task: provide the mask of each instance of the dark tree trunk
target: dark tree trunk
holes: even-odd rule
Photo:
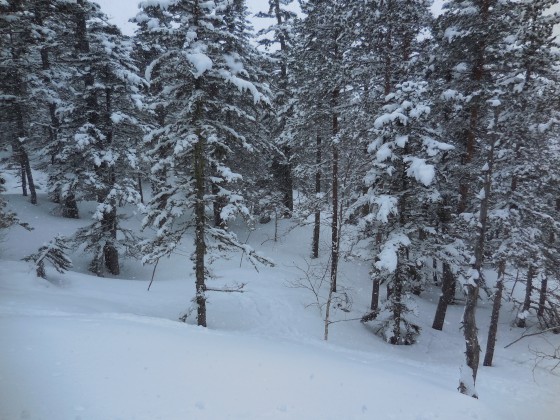
[[[213,208],[214,226],[223,228],[225,227],[225,223],[221,216],[221,214],[223,207],[222,201],[219,195],[220,189],[219,184],[212,182],[211,186],[212,192],[213,197],[214,195],[213,204],[212,202]]]
[[[321,215],[320,204],[319,198],[321,193],[321,180],[322,174],[321,169],[322,153],[321,149],[322,141],[320,135],[317,135],[316,142],[316,161],[315,184],[315,189],[316,205],[314,217],[314,224],[312,246],[312,258],[319,258],[320,226],[320,219]]]
[[[114,275],[120,275],[120,269],[118,251],[112,242],[106,242],[103,249],[104,256],[105,266],[110,273]]]
[[[62,216],[66,218],[79,219],[79,213],[77,203],[74,194],[70,193],[64,197],[62,208]]]
[[[138,191],[140,195],[140,200],[141,204],[144,204],[144,199],[143,188],[142,177],[139,175],[138,174],[137,181]]]
[[[478,398],[474,387],[476,380],[479,363],[480,352],[480,348],[477,335],[476,318],[476,307],[478,296],[478,285],[469,284],[465,286],[466,292],[466,303],[462,323],[466,345],[466,364],[470,371],[472,382],[472,387],[467,383],[467,379],[462,377],[458,388],[461,393]]]
[[[25,198],[26,197],[28,196],[27,181],[27,177],[25,168],[23,164],[23,162],[20,163],[21,168],[21,172],[20,170],[21,176],[21,180],[22,194]]]
[[[482,269],[484,260],[485,240],[487,232],[489,203],[490,199],[491,191],[493,168],[494,146],[495,142],[491,141],[490,148],[487,159],[488,169],[485,174],[484,187],[484,196],[481,200],[480,206],[477,239],[475,247],[474,263],[472,269],[477,278],[473,277],[465,287],[467,293],[465,309],[462,323],[466,345],[466,365],[470,368],[472,377],[472,387],[463,381],[467,380],[462,376],[459,387],[459,392],[478,398],[475,388],[477,373],[479,365],[480,349],[477,335],[476,318],[476,310],[479,288],[482,281]]]
[[[280,181],[280,189],[282,193],[282,200],[284,207],[284,217],[291,217],[294,209],[293,188],[293,181],[291,161],[292,152],[290,146],[284,146],[282,149],[284,156],[284,160],[279,163]],[[286,59],[288,52],[288,43],[283,29],[280,29],[278,36],[282,58],[280,61],[280,77],[279,84],[280,88],[279,103],[279,108],[283,107],[286,102],[288,79],[287,64]],[[285,21],[280,5],[280,0],[275,0],[271,5],[271,12],[273,7],[278,29],[284,25]],[[283,130],[286,122],[284,117],[279,129]]]
[[[547,288],[548,290],[547,283],[548,283],[547,278],[544,274],[541,274],[541,284],[539,296],[539,303],[537,312],[537,316],[542,318],[545,314],[545,308],[547,297]]]
[[[452,272],[450,267],[448,263],[443,263],[442,284],[442,291],[438,303],[433,323],[432,328],[441,331],[444,325],[446,313],[448,305],[452,303],[454,297],[455,289],[455,280]]]
[[[285,177],[284,184],[285,188],[284,195],[284,205],[286,209],[284,213],[284,217],[290,217],[293,213],[294,207],[293,188],[293,181],[291,163],[291,149],[287,147],[283,149],[287,160],[285,164]]]
[[[530,309],[531,305],[531,298],[533,287],[534,267],[531,263],[528,269],[527,276],[524,302],[521,311],[523,315],[517,319],[517,327],[524,328],[526,327],[526,315]]]
[[[390,339],[390,344],[396,345],[403,344],[404,340],[402,336],[403,333],[401,329],[401,325],[403,312],[403,279],[402,279],[399,267],[400,261],[397,264],[397,269],[394,274],[393,285],[390,296],[391,298],[393,317],[393,335]],[[400,259],[400,254],[398,258]]]
[[[491,322],[489,328],[487,344],[483,365],[486,366],[492,366],[498,327],[499,315],[504,284],[505,270],[506,265],[505,261],[500,261],[498,268],[498,277],[494,296],[493,307],[491,317]]]
[[[333,111],[332,122],[332,160],[332,211],[331,234],[331,257],[330,284],[333,292],[337,292],[337,276],[339,253],[339,240],[338,236],[339,232],[338,220],[339,216],[338,211],[339,200],[338,193],[338,185],[339,155],[338,142],[339,126],[338,115],[336,111],[338,100],[339,91],[336,88],[332,95],[332,107]]]
[[[198,139],[194,149],[194,162],[195,188],[195,264],[196,286],[197,325],[207,327],[206,310],[206,304],[205,265],[205,256],[206,252],[205,235],[205,227],[206,223],[205,214],[204,189],[205,173],[205,158],[204,154],[205,148],[205,140],[201,132],[199,132]]]
[[[20,103],[16,102],[14,105],[14,115],[16,119],[17,132],[17,136],[13,139],[12,146],[21,166],[22,172],[22,185],[23,195],[27,197],[27,189],[25,185],[26,182],[29,189],[30,195],[30,202],[33,204],[37,204],[37,196],[30,163],[28,155],[21,141],[26,137],[24,120],[23,111]]]
[[[380,284],[380,280],[379,278],[376,274],[373,280],[372,291],[370,307],[371,313],[374,314],[379,310],[379,302]]]
[[[119,253],[115,245],[117,238],[118,223],[117,210],[117,201],[109,195],[116,183],[116,175],[114,167],[104,162],[99,168],[101,176],[105,184],[104,189],[100,190],[99,202],[104,203],[108,201],[111,207],[110,211],[104,210],[102,224],[104,232],[110,239],[106,240],[103,250],[105,267],[112,275],[120,275]],[[112,88],[108,86],[105,90],[105,113],[106,137],[102,147],[105,149],[110,149],[114,135],[113,128],[113,124],[111,118],[113,106],[112,99]]]

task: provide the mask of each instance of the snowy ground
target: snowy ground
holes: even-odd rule
[[[213,293],[208,306],[209,328],[205,329],[175,321],[189,305],[195,288],[189,259],[190,237],[185,243],[183,253],[160,263],[151,291],[146,291],[153,267],[141,267],[136,261],[125,261],[121,278],[98,278],[86,274],[88,256],[74,254],[75,270],[64,275],[48,271],[50,282],[35,277],[30,265],[20,260],[57,233],[70,234],[86,221],[88,206],[81,208],[84,219],[76,221],[62,220],[53,213],[54,206],[40,194],[40,206],[31,206],[12,187],[7,196],[22,219],[36,227],[32,233],[13,227],[5,236],[0,249],[0,420],[33,419],[58,420],[166,419],[241,419],[245,420],[282,419],[310,420],[389,419],[439,420],[484,419],[554,420],[560,418],[560,379],[536,364],[529,347],[547,349],[548,341],[560,346],[557,336],[527,338],[505,350],[504,346],[522,333],[511,325],[511,307],[506,305],[502,314],[494,367],[480,369],[478,383],[479,401],[459,394],[456,390],[464,348],[459,324],[462,306],[450,307],[444,332],[430,329],[438,291],[429,291],[418,302],[418,323],[423,328],[419,343],[409,347],[392,347],[373,334],[373,328],[354,321],[331,324],[329,342],[322,341],[323,325],[311,291],[288,286],[301,278],[309,248],[310,230],[303,228],[291,230],[274,243],[272,223],[260,226],[249,235],[241,229],[240,237],[276,260],[277,266],[256,271],[238,255],[215,264],[213,286],[246,282],[246,294]],[[359,318],[367,308],[370,292],[367,263],[346,262],[341,265],[341,284],[354,300],[350,313],[338,312],[335,319]],[[479,308],[480,336],[484,350],[490,306],[486,303]],[[281,223],[280,232],[288,232],[288,222]],[[326,264],[326,259],[319,262],[318,270]]]

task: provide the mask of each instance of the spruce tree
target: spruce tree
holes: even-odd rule
[[[196,280],[195,305],[198,325],[206,326],[206,281],[209,275],[207,257],[225,248],[237,248],[247,253],[251,261],[268,262],[249,247],[239,242],[234,234],[222,224],[213,227],[208,221],[206,207],[220,200],[220,218],[226,222],[239,214],[249,214],[241,195],[229,189],[243,177],[227,164],[238,164],[243,153],[252,152],[251,139],[239,131],[242,124],[253,119],[252,111],[243,95],[247,95],[252,99],[251,106],[267,100],[257,87],[255,74],[251,74],[250,58],[242,48],[244,32],[237,29],[242,28],[243,2],[205,2],[194,0],[182,0],[172,4],[147,2],[142,4],[142,19],[150,19],[155,7],[167,13],[171,20],[169,26],[163,27],[164,21],[143,29],[165,39],[166,52],[156,57],[148,68],[147,74],[155,91],[155,99],[166,111],[165,123],[146,138],[153,145],[149,153],[152,163],[152,173],[166,174],[160,178],[157,193],[147,206],[144,226],[156,229],[155,237],[144,245],[144,262],[153,262],[174,251],[187,231],[193,227],[195,250],[192,257]],[[219,183],[220,194],[212,194],[211,183]],[[188,217],[192,208],[194,218]],[[236,151],[235,160],[231,154]]]

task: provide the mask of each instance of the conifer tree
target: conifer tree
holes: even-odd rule
[[[102,275],[105,267],[111,274],[118,275],[120,271],[119,254],[133,255],[136,241],[130,231],[122,227],[118,207],[126,203],[137,203],[139,199],[135,177],[138,157],[134,148],[134,137],[141,137],[137,115],[141,102],[139,86],[143,85],[131,58],[132,43],[123,37],[118,28],[108,23],[96,4],[80,0],[73,8],[74,37],[76,46],[73,64],[76,74],[72,81],[74,91],[78,93],[72,103],[72,112],[66,118],[60,138],[62,143],[52,177],[58,183],[53,189],[62,191],[64,199],[72,197],[78,200],[94,200],[98,203],[90,225],[78,230],[74,240],[94,256],[89,268],[98,275]]]
[[[27,197],[29,188],[30,200],[32,204],[37,204],[37,195],[28,150],[29,115],[26,111],[31,100],[27,83],[27,77],[32,71],[32,67],[29,62],[29,46],[34,35],[32,28],[31,15],[26,9],[30,6],[26,0],[7,0],[0,3],[0,103],[10,122],[10,131],[8,135],[13,154],[21,169],[22,193]]]
[[[232,152],[247,153],[253,150],[252,140],[240,131],[240,125],[253,119],[252,112],[242,94],[252,97],[251,106],[267,100],[257,87],[255,74],[251,74],[250,58],[240,46],[246,41],[240,38],[244,31],[237,32],[244,9],[243,2],[182,0],[169,4],[165,2],[142,2],[141,20],[152,19],[150,5],[158,8],[171,18],[171,24],[163,28],[163,22],[151,20],[155,23],[146,29],[156,36],[160,35],[166,39],[166,52],[156,57],[148,68],[147,75],[152,85],[157,87],[155,100],[165,108],[167,115],[163,126],[150,134],[147,139],[153,146],[149,153],[153,162],[152,173],[165,173],[165,180],[161,179],[157,193],[148,205],[144,226],[156,228],[155,238],[144,245],[144,262],[153,262],[174,251],[189,228],[194,228],[195,251],[192,256],[196,280],[195,305],[198,325],[207,326],[206,305],[207,279],[209,275],[206,257],[226,248],[237,248],[247,253],[251,261],[268,262],[249,247],[239,242],[234,234],[222,225],[212,226],[208,223],[206,208],[220,198],[220,216],[225,222],[238,214],[249,215],[242,196],[224,187],[242,181],[242,176],[227,165],[239,163],[242,155],[231,156]],[[211,183],[219,182],[220,196],[208,192]],[[191,208],[194,214],[194,221],[188,217]]]

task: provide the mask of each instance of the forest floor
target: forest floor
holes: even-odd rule
[[[507,301],[502,310],[494,367],[480,367],[477,385],[478,400],[457,393],[459,371],[464,359],[464,343],[460,323],[463,307],[459,304],[450,307],[443,332],[430,329],[439,291],[434,287],[415,299],[417,310],[412,317],[422,330],[418,343],[412,346],[390,346],[374,333],[380,327],[353,321],[367,312],[371,291],[368,262],[342,261],[338,283],[352,304],[346,311],[336,310],[332,320],[344,322],[331,323],[328,343],[323,340],[324,324],[314,293],[307,289],[309,279],[321,277],[328,265],[328,242],[325,228],[323,254],[319,260],[309,260],[311,227],[294,227],[289,220],[280,221],[278,241],[274,242],[274,222],[255,226],[255,230],[234,226],[240,238],[277,262],[275,268],[259,267],[258,273],[240,253],[214,262],[212,288],[245,283],[244,293],[209,293],[207,330],[193,325],[194,319],[178,322],[194,295],[194,277],[189,256],[192,251],[192,237],[186,237],[177,254],[159,263],[150,292],[146,290],[154,268],[133,260],[122,260],[122,273],[118,278],[90,276],[87,271],[88,257],[78,249],[73,252],[74,269],[62,275],[47,269],[49,281],[37,278],[31,265],[20,260],[58,233],[68,235],[87,223],[93,205],[80,206],[82,220],[65,220],[55,215],[55,207],[42,192],[36,207],[18,194],[15,179],[9,179],[8,200],[21,219],[35,227],[31,233],[14,226],[4,236],[0,245],[0,420],[34,419],[55,420],[162,419],[166,420],[239,419],[349,420],[354,419],[443,420],[482,419],[554,420],[560,418],[560,377],[534,355],[537,350],[549,352],[560,345],[560,336],[539,335],[522,340],[507,348],[503,347],[524,333],[512,324],[516,313]],[[482,299],[478,310],[479,334],[483,351],[490,315],[490,301]],[[141,216],[131,211],[128,226],[138,226]],[[319,292],[319,303],[324,303],[326,283]]]

